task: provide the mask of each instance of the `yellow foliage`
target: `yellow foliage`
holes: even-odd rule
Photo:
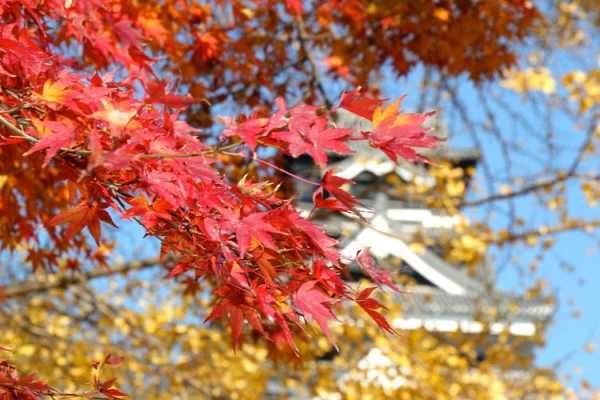
[[[140,124],[137,122],[132,120],[135,114],[136,114],[136,110],[130,109],[125,110],[115,106],[115,105],[104,100],[102,100],[103,109],[99,110],[92,114],[92,117],[95,118],[107,121],[113,126],[119,127],[132,126],[131,124]]]
[[[123,365],[110,371],[133,398],[155,399],[174,398],[206,398],[251,399],[265,398],[268,392],[279,398],[348,399],[492,399],[521,398],[522,394],[532,392],[544,396],[560,393],[563,388],[550,376],[531,368],[527,380],[515,381],[504,376],[504,369],[522,361],[520,356],[510,348],[519,341],[488,342],[489,336],[461,334],[442,336],[422,330],[400,331],[398,336],[389,335],[378,329],[358,307],[350,306],[344,312],[344,323],[331,325],[340,351],[330,359],[326,357],[334,348],[325,338],[308,336],[306,341],[299,343],[303,357],[302,364],[271,360],[264,342],[247,342],[236,352],[232,351],[227,331],[220,325],[207,326],[200,324],[194,315],[199,309],[189,303],[165,299],[160,305],[151,303],[139,310],[111,304],[112,291],[95,296],[96,311],[90,314],[97,321],[92,325],[85,324],[55,308],[57,303],[31,299],[25,304],[28,318],[35,316],[35,323],[20,316],[1,315],[0,322],[5,327],[0,334],[0,342],[14,350],[10,358],[21,366],[33,368],[47,380],[64,383],[62,389],[70,391],[89,382],[91,360],[100,358],[109,352],[125,357]],[[387,317],[391,321],[402,315],[402,308],[394,296],[386,295],[379,298],[388,308]],[[477,363],[475,349],[486,347],[487,355],[485,362]],[[153,285],[143,295],[147,299],[161,285]],[[70,304],[66,296],[64,306]]]
[[[53,82],[49,80],[44,83],[44,85],[41,94],[37,94],[38,98],[47,102],[54,103],[64,103],[67,98],[68,98],[69,92],[68,86],[60,82]]]
[[[591,207],[596,207],[597,203],[600,198],[600,186],[594,181],[587,181],[581,184],[581,188],[587,202]]]
[[[549,69],[542,67],[536,68],[529,68],[521,71],[512,69],[505,72],[505,79],[501,81],[500,85],[505,88],[521,93],[532,91],[536,91],[548,94],[554,93],[556,88],[556,83]]]
[[[568,91],[572,100],[578,103],[580,112],[585,112],[600,102],[600,69],[593,69],[593,70],[586,72],[575,70],[564,75],[562,79],[562,83]]]
[[[451,240],[448,256],[451,261],[459,263],[463,263],[469,265],[474,265],[480,263],[483,259],[487,250],[487,243],[479,237],[473,234],[468,234],[468,233],[459,236]]]

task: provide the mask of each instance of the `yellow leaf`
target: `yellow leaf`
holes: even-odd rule
[[[2,189],[8,180],[8,175],[0,175],[0,189]]]
[[[255,14],[253,10],[249,8],[242,8],[241,11],[241,13],[245,15],[247,18],[251,19],[253,18]]]
[[[110,123],[111,125],[119,127],[124,127],[128,125],[131,127],[135,127],[132,124],[132,118],[136,115],[136,110],[124,110],[117,108],[111,103],[103,99],[102,102],[104,108],[92,114],[90,117],[104,120]]]
[[[417,242],[413,242],[409,245],[411,249],[411,251],[412,249],[415,253],[422,254],[425,252],[425,246],[421,243]]]
[[[17,349],[17,353],[18,353],[24,356],[29,357],[33,355],[36,351],[36,350],[35,346],[31,345],[26,345],[22,346]]]
[[[51,80],[47,80],[44,84],[42,94],[36,94],[38,98],[47,102],[62,104],[67,100],[70,91],[67,85],[59,82],[52,82]]]
[[[553,94],[557,85],[548,68],[541,68],[532,68],[521,71],[513,70],[505,72],[506,79],[502,80],[500,84],[503,88],[511,89],[518,92],[538,91],[547,94]]]
[[[372,122],[374,127],[378,126],[384,121],[393,116],[393,115],[398,113],[399,108],[401,99],[399,99],[384,108],[378,107],[373,114],[373,118]]]
[[[439,20],[444,21],[448,21],[450,14],[448,10],[444,8],[436,8],[434,11],[434,16]]]
[[[588,342],[585,346],[585,351],[589,353],[593,353],[596,352],[596,347],[594,343],[592,342]]]
[[[538,238],[537,236],[533,235],[527,235],[525,239],[527,244],[527,245],[531,246],[535,246],[537,244]]]

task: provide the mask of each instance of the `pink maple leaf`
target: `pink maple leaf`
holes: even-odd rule
[[[365,289],[360,292],[355,300],[358,305],[377,323],[377,325],[386,331],[393,334],[397,333],[381,313],[376,310],[381,309],[385,309],[387,308],[376,300],[370,297],[370,296],[376,287],[371,287]]]
[[[416,152],[416,148],[428,148],[433,147],[440,141],[437,137],[427,135],[429,129],[423,126],[424,122],[434,113],[403,113],[399,110],[401,99],[398,100],[384,108],[377,108],[373,114],[372,118],[373,128],[373,132],[362,132],[363,136],[369,140],[369,144],[373,147],[381,150],[391,159],[396,162],[399,157],[413,161],[426,161],[428,160]]]
[[[289,131],[284,131],[274,132],[273,136],[278,139],[288,143],[289,148],[289,152],[293,157],[297,157],[302,154],[309,154],[320,167],[324,167],[328,162],[327,151],[334,152],[340,154],[351,154],[352,151],[345,142],[351,137],[352,130],[345,128],[335,128],[329,127],[326,119],[310,114],[302,114],[297,119],[305,119],[301,121],[290,121],[289,127]]]
[[[42,124],[50,133],[43,137],[32,147],[24,154],[26,156],[42,150],[47,150],[47,151],[44,161],[44,168],[48,163],[62,148],[67,148],[73,143],[75,136],[74,128],[65,124],[55,121],[47,121]]]
[[[274,250],[277,248],[271,236],[274,233],[279,233],[279,231],[270,224],[264,221],[268,214],[265,212],[258,212],[245,217],[239,221],[235,231],[237,236],[239,249],[241,258],[246,253],[250,244],[252,238],[254,238],[263,244],[264,246]]]
[[[377,285],[381,287],[382,285],[390,287],[393,290],[397,292],[401,292],[401,290],[398,286],[394,284],[391,278],[390,272],[378,268],[374,259],[370,254],[368,248],[364,248],[359,251],[356,260],[358,264],[361,268]]]
[[[344,109],[369,120],[371,120],[376,109],[384,103],[385,100],[372,98],[365,95],[365,90],[359,87],[342,94],[339,107]]]
[[[330,170],[325,173],[321,182],[321,186],[313,193],[313,202],[317,208],[329,209],[337,211],[352,211],[359,201],[340,187],[351,182],[350,180],[333,175],[333,172]],[[326,191],[329,196],[326,199]]]
[[[335,320],[335,316],[331,311],[330,307],[334,300],[325,294],[322,290],[315,286],[317,282],[315,281],[309,281],[302,284],[293,297],[293,302],[303,314],[305,318],[309,322],[313,320],[317,323],[325,335],[333,342],[333,339],[328,324],[328,320]]]

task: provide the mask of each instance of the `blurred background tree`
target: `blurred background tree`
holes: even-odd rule
[[[481,156],[476,172],[439,161],[428,170],[435,179],[434,191],[425,193],[420,182],[390,182],[389,189],[408,195],[422,193],[429,207],[462,219],[455,232],[437,243],[422,234],[414,236],[412,248],[441,246],[447,260],[476,272],[487,254],[492,256],[492,281],[524,297],[545,299],[557,283],[548,278],[547,266],[563,269],[578,280],[587,275],[579,270],[573,253],[585,253],[584,241],[597,253],[599,219],[592,209],[600,197],[598,105],[600,90],[598,42],[599,3],[593,0],[541,2],[508,1],[369,1],[205,2],[171,0],[111,2],[114,12],[125,13],[145,39],[159,75],[179,80],[181,90],[209,101],[193,106],[185,116],[191,125],[203,128],[208,142],[219,129],[216,115],[271,110],[275,98],[282,95],[291,103],[332,104],[342,91],[359,85],[385,97],[408,93],[406,109],[439,111],[435,129],[452,147],[476,149]],[[595,388],[590,375],[579,381],[555,374],[570,357],[555,356],[556,364],[535,362],[534,354],[518,357],[518,342],[500,334],[498,342],[487,344],[488,329],[479,335],[441,334],[423,329],[400,331],[398,337],[383,333],[354,308],[346,309],[342,323],[334,326],[339,355],[325,339],[310,331],[301,346],[303,363],[281,358],[258,338],[233,352],[226,326],[202,324],[211,298],[208,284],[195,293],[164,279],[170,263],[158,261],[159,243],[143,238],[135,224],[123,220],[100,247],[82,234],[75,249],[63,249],[57,258],[52,242],[43,237],[36,245],[13,230],[42,214],[52,215],[74,201],[70,188],[57,186],[59,170],[50,168],[42,174],[9,150],[0,152],[0,210],[22,210],[0,213],[0,238],[2,242],[2,291],[0,344],[10,348],[9,360],[69,392],[90,382],[90,359],[111,353],[125,357],[122,366],[111,369],[132,398],[284,398],[293,394],[300,398],[545,398],[593,394]],[[240,179],[245,175],[276,181],[285,179],[271,171],[226,159],[223,167],[231,177]],[[575,340],[572,350],[593,352],[598,339],[593,329],[581,328],[586,340]],[[390,321],[403,314],[402,307],[393,296],[382,296]],[[527,380],[504,373],[517,367],[528,370]],[[68,35],[57,31],[55,44],[68,47]],[[577,312],[560,293],[556,293],[561,307]],[[96,57],[96,68],[109,68],[112,61]],[[480,361],[476,352],[485,342],[488,356]],[[544,328],[534,338],[536,347],[544,344]],[[473,174],[469,188],[464,184],[464,174]],[[36,202],[21,201],[35,191]],[[485,324],[489,316],[477,316]]]

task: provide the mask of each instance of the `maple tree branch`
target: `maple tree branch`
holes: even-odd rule
[[[23,281],[8,286],[0,287],[0,300],[12,299],[30,295],[81,284],[96,279],[106,277],[117,274],[124,274],[131,272],[143,270],[162,264],[171,262],[168,260],[161,262],[158,257],[142,260],[136,260],[128,262],[120,263],[109,269],[96,269],[91,271],[79,273],[62,273],[53,275],[54,279],[50,281]]]
[[[567,232],[581,229],[586,230],[593,230],[600,227],[600,220],[596,220],[594,221],[574,221],[568,222],[563,225],[559,225],[552,227],[541,227],[538,229],[514,233],[510,233],[498,240],[495,240],[496,244],[503,244],[508,242],[512,242],[525,239],[532,236],[538,236],[536,237],[554,235]]]
[[[523,187],[518,190],[513,190],[509,192],[496,194],[472,201],[466,201],[460,204],[460,208],[466,208],[479,206],[486,203],[505,200],[529,194],[533,192],[550,188],[556,184],[572,179],[586,179],[592,181],[596,181],[600,180],[600,174],[596,175],[572,174],[563,173],[552,179],[545,180]]]
[[[175,154],[167,154],[157,153],[145,154],[139,158],[146,159],[188,158],[201,157],[210,154],[223,154],[233,156],[238,156],[239,154],[229,152],[228,150],[232,149],[240,145],[239,143],[233,143],[222,147],[212,147],[197,153]],[[36,144],[41,140],[28,134],[23,130],[5,118],[0,114],[0,125],[3,125],[13,133],[31,143]],[[69,153],[84,157],[89,157],[93,153],[88,150],[81,150],[66,148],[61,148],[60,151],[64,153]],[[9,112],[9,110],[5,110],[4,113]]]
[[[440,84],[448,94],[452,103],[452,106],[458,111],[458,115],[462,121],[466,128],[466,130],[475,146],[480,152],[483,152],[483,145],[477,134],[477,130],[474,123],[469,116],[469,114],[464,104],[460,99],[456,89],[452,87],[444,77],[441,78]],[[487,188],[489,193],[493,192],[493,187],[494,177],[489,165],[484,162],[480,164],[484,175]]]
[[[307,42],[307,33],[305,27],[304,22],[301,17],[297,17],[296,22],[298,29],[298,37],[300,46],[311,66],[312,75],[311,86],[316,86],[319,91],[323,97],[323,99],[327,108],[331,108],[333,106],[333,102],[329,100],[327,93],[323,84],[321,76],[318,68],[318,64],[312,52],[308,47]]]
[[[292,173],[276,165],[265,160],[261,159],[257,157],[253,157],[257,162],[274,169],[302,182],[315,186],[320,186],[321,184],[317,182],[307,179]]]
[[[586,178],[590,180],[600,180],[600,174],[588,176],[578,174],[577,170],[583,160],[586,150],[592,142],[595,133],[596,119],[594,119],[590,125],[585,139],[579,148],[576,156],[566,172],[558,173],[556,177],[538,182],[506,193],[501,193],[495,194],[476,200],[463,202],[460,206],[462,208],[473,207],[496,201],[508,200],[517,197],[529,194],[533,192],[550,188],[556,184],[562,182],[575,178]]]
[[[514,190],[504,193],[499,193],[475,200],[471,201],[466,201],[460,204],[460,208],[466,208],[479,206],[487,203],[511,199],[515,197],[526,195],[530,193],[549,188],[556,184],[567,180],[573,177],[573,175],[563,174],[553,179],[544,180],[534,184],[523,187],[518,190]]]
[[[164,154],[158,153],[144,154],[141,158],[155,159],[168,158],[189,158],[201,156],[213,153],[217,154],[221,152],[235,147],[239,145],[239,143],[235,143],[219,148],[210,148],[201,152],[196,153],[178,154]],[[13,133],[27,141],[34,144],[38,143],[41,140],[28,134],[23,130],[5,118],[0,114],[0,124],[3,125]],[[90,156],[93,152],[86,150],[80,150],[68,148],[61,148],[60,151],[63,152],[75,154],[82,156]],[[7,113],[10,111],[5,109],[3,113]]]
[[[10,121],[3,117],[0,112],[0,123],[10,130],[12,132],[26,140],[30,142],[35,143],[39,140],[29,135],[21,129],[16,126],[10,122]]]
[[[229,152],[227,151],[240,145],[240,143],[233,143],[228,145],[220,147],[212,147],[201,152],[180,154],[167,154],[157,153],[145,154],[140,158],[145,159],[165,159],[186,158],[190,158],[204,156],[210,154],[223,154],[227,155],[238,156],[238,154]],[[39,142],[39,139],[28,134],[23,130],[5,118],[0,114],[0,124],[5,126],[9,130],[30,143],[35,144]],[[70,153],[85,157],[92,155],[92,152],[87,150],[80,150],[68,148],[61,148],[60,151],[64,153]],[[4,113],[8,113],[10,110],[4,110]]]
[[[240,143],[233,143],[220,147],[212,147],[203,151],[194,153],[175,153],[171,154],[165,153],[156,153],[144,154],[139,158],[146,159],[162,159],[191,158],[195,157],[204,156],[212,153],[217,154],[221,154],[233,156],[240,156],[240,154],[234,153],[228,151],[240,145]]]
[[[487,118],[490,124],[490,131],[498,143],[504,162],[504,168],[506,171],[508,180],[513,181],[514,179],[514,174],[512,162],[509,150],[509,145],[506,139],[502,134],[497,122],[496,117],[489,104],[488,104],[486,96],[479,89],[478,94],[479,100],[482,105]],[[508,204],[508,209],[509,219],[507,222],[508,226],[512,226],[516,218],[516,211],[514,202],[510,201]]]
[[[12,123],[0,114],[0,124],[3,125],[12,132],[18,136],[31,143],[35,144],[39,142],[39,139],[27,134],[24,130]],[[68,148],[61,148],[60,151],[66,153],[76,154],[77,155],[86,157],[92,155],[91,151],[83,150],[79,150]]]

